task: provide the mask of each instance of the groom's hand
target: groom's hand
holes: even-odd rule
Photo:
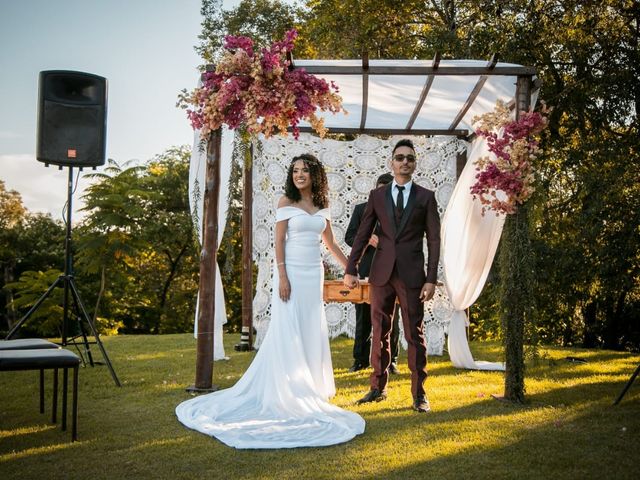
[[[352,289],[358,286],[359,286],[359,281],[357,277],[353,275],[349,274],[345,274],[343,279],[343,283],[346,288]]]
[[[420,296],[420,300],[423,302],[429,301],[433,297],[435,293],[435,289],[436,285],[433,283],[425,283],[422,288],[421,291]]]

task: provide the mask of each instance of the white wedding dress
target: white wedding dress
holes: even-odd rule
[[[242,378],[231,388],[191,399],[180,404],[176,409],[177,417],[185,426],[215,437],[227,445],[237,448],[282,448],[326,446],[345,442],[364,432],[365,422],[358,414],[344,410],[328,402],[335,390],[327,327],[322,296],[324,274],[320,249],[320,238],[329,217],[329,209],[324,209],[312,215],[299,208],[288,206],[276,210],[276,221],[288,220],[285,254],[286,268],[291,287],[291,295],[288,302],[282,302],[279,296],[278,275],[274,274],[270,325],[257,354]]]

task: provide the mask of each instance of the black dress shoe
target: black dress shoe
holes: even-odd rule
[[[430,405],[428,400],[425,395],[420,395],[414,399],[413,405],[412,407],[414,411],[425,413],[430,411]]]
[[[390,374],[398,374],[399,372],[397,365],[395,362],[392,362],[389,366],[388,370]]]
[[[386,399],[387,395],[386,391],[381,392],[377,389],[373,389],[370,391],[355,403],[359,404],[374,402],[379,402]]]
[[[349,370],[349,372],[356,372],[366,368],[368,366],[361,363],[355,362]]]

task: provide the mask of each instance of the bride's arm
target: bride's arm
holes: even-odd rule
[[[325,245],[340,264],[345,269],[347,264],[347,259],[340,248],[336,241],[332,230],[330,221],[327,220],[327,225],[322,235],[322,239]]]
[[[279,277],[279,295],[282,300],[286,302],[290,297],[291,289],[286,270],[285,248],[286,234],[288,224],[288,220],[283,220],[276,222],[274,238],[275,248],[275,258],[277,269],[277,273]],[[278,203],[278,208],[286,205],[286,200],[283,196]]]

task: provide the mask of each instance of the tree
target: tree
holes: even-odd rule
[[[89,212],[82,226],[79,244],[78,267],[87,277],[86,285],[94,285],[98,294],[87,292],[95,301],[95,312],[101,311],[103,317],[109,318],[111,328],[120,323],[125,333],[169,333],[186,331],[192,327],[197,287],[197,258],[188,201],[188,176],[190,149],[186,147],[174,147],[157,156],[146,165],[121,167],[111,159],[105,173],[91,175],[97,181],[85,193],[85,209]]]
[[[22,203],[21,197],[19,193],[13,190],[7,190],[4,181],[0,180],[0,263],[2,270],[2,275],[0,278],[0,303],[2,316],[5,318],[2,323],[10,329],[16,320],[15,316],[15,312],[12,306],[13,296],[11,290],[7,289],[5,285],[14,281],[15,277],[15,270],[18,259],[15,252],[19,228],[24,220],[26,213],[26,209]]]
[[[170,149],[154,158],[150,163],[144,177],[144,189],[151,193],[144,210],[142,236],[148,246],[144,255],[140,257],[140,268],[150,268],[153,273],[143,278],[155,279],[149,287],[156,295],[154,306],[150,311],[154,317],[152,333],[167,333],[182,332],[192,327],[197,287],[197,274],[198,264],[193,224],[189,209],[188,192],[189,164],[191,152],[188,146]]]
[[[302,41],[298,46],[301,56],[305,58],[360,58],[365,50],[371,58],[414,58],[421,49],[418,33],[419,27],[412,14],[417,8],[416,4],[424,2],[409,1],[399,2],[392,0],[309,0],[305,2],[304,24],[300,26]]]
[[[35,277],[42,278],[44,272],[59,272],[63,265],[64,251],[64,229],[62,223],[54,221],[50,215],[29,212],[23,205],[19,193],[5,190],[4,182],[0,181],[0,264],[2,268],[2,275],[0,279],[0,316],[3,320],[0,324],[0,328],[10,330],[18,320],[20,314],[25,313],[21,308],[23,301],[18,299],[19,285],[28,286],[38,297],[46,291],[49,285],[38,285]],[[48,331],[46,326],[39,330],[33,325],[26,324],[24,328],[29,332],[40,332],[49,331],[53,336],[59,332],[55,329]],[[21,277],[27,272],[32,272],[32,276]],[[22,283],[16,284],[18,278]]]
[[[253,39],[256,46],[265,46],[277,39],[283,38],[286,31],[296,26],[300,12],[298,8],[286,2],[275,0],[241,0],[236,7],[229,10],[223,10],[221,0],[203,0],[201,10],[202,18],[202,30],[199,36],[200,44],[195,48],[206,64],[215,64],[223,48],[223,40],[226,35],[240,35],[249,36]]]

